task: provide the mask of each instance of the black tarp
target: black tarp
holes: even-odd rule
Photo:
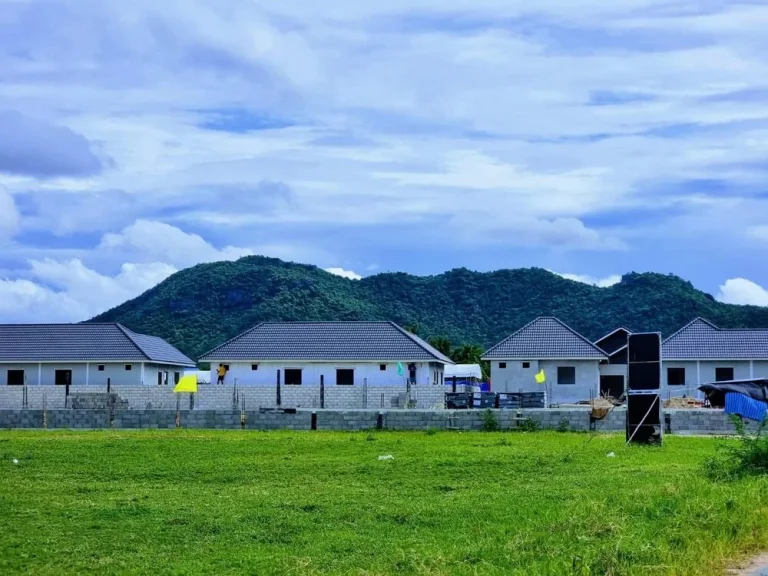
[[[727,381],[704,384],[698,388],[705,393],[710,400],[715,405],[723,405],[725,393],[731,392],[743,394],[759,401],[768,402],[768,379],[764,378]]]

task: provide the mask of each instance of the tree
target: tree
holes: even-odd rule
[[[433,337],[428,340],[429,344],[443,354],[450,357],[452,352],[452,343],[448,338],[444,337]]]
[[[479,364],[481,368],[483,379],[487,381],[490,377],[490,362],[482,361],[481,359],[484,349],[480,346],[476,344],[465,344],[458,347],[452,351],[451,358],[454,362],[461,364]]]
[[[458,363],[469,364],[480,364],[480,359],[484,351],[482,347],[476,344],[465,344],[458,347],[452,351],[451,359]]]
[[[420,327],[418,323],[414,322],[404,325],[404,329],[408,332],[412,334],[417,335],[419,334]]]

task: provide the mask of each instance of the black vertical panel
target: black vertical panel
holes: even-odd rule
[[[661,335],[657,333],[644,333],[640,334],[633,334],[629,336],[628,341],[629,363],[638,362],[659,362],[661,359]]]
[[[658,390],[661,386],[661,366],[659,362],[648,362],[644,363],[630,363],[628,367],[628,390]]]
[[[649,425],[661,425],[661,416],[659,408],[658,410],[660,398],[658,394],[644,394],[642,395],[632,395],[627,407],[628,412],[627,416],[631,425],[639,425],[647,413],[644,424]]]
[[[281,371],[277,370],[276,393],[276,404],[278,407],[281,406]]]
[[[661,335],[657,333],[645,333],[629,335],[627,352],[628,364],[626,437],[637,443],[650,443],[661,442],[663,435],[663,426],[660,391],[661,385]]]

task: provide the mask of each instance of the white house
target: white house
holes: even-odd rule
[[[608,358],[607,354],[584,337],[555,317],[539,317],[484,353],[482,359],[491,362],[491,387],[494,392],[538,392],[547,391],[549,404],[578,402],[599,395],[600,362]],[[546,374],[546,384],[536,383],[535,375],[542,370]]]
[[[0,325],[0,385],[16,386],[21,385],[105,385],[109,382],[116,385],[143,385],[172,384],[179,379],[185,370],[196,366],[194,362],[161,338],[136,333],[119,324],[84,323],[80,324],[39,324],[35,325],[15,324]]]
[[[662,343],[662,386],[663,396],[701,396],[697,389],[701,384],[738,379],[768,377],[768,329],[722,329],[702,318],[697,318],[669,337]]]
[[[264,322],[230,340],[202,356],[199,361],[211,363],[211,384],[217,383],[217,368],[221,363],[228,368],[224,384],[241,386],[312,387],[323,385],[327,387],[394,386],[408,386],[424,387],[444,384],[444,366],[453,362],[423,340],[391,322]]]

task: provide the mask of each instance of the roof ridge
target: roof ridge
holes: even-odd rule
[[[418,336],[409,332],[391,320],[387,322],[403,334],[410,339],[428,353],[437,359],[444,362],[446,361],[451,364],[455,364],[455,362]]]
[[[483,357],[491,353],[498,348],[513,338],[523,330],[539,320],[547,317],[538,317],[533,320],[527,323],[523,326],[487,350],[483,353]]]
[[[695,323],[700,321],[708,325],[718,331],[722,331],[723,330],[710,321],[702,317],[697,316],[678,330],[672,334],[662,341],[662,344],[674,338],[687,329]]]
[[[525,329],[542,320],[553,320],[558,324],[602,355],[608,358],[609,354],[588,339],[555,316],[539,316],[532,320],[510,335],[483,353],[482,357],[485,357],[492,353],[498,348],[505,344],[516,336]]]
[[[140,353],[144,355],[146,359],[151,361],[151,357],[143,347],[132,337],[132,333],[133,334],[139,335],[139,333],[134,332],[126,327],[119,323],[115,323],[115,325],[136,348],[138,349]]]
[[[559,319],[555,317],[552,318],[559,323],[568,330],[576,336],[604,355],[609,356],[604,350],[595,344],[591,342],[584,336]]]
[[[270,322],[261,322],[250,328],[240,333],[219,345],[199,356],[198,357],[198,362],[200,361],[199,359],[210,355],[214,353],[218,350],[225,346],[254,331],[264,325]]]
[[[273,320],[269,321],[263,321],[260,324],[387,324],[391,322],[387,320],[333,320],[329,321],[313,320],[300,320],[276,321]]]
[[[56,326],[64,326],[68,327],[83,326],[115,326],[120,323],[114,322],[73,322],[69,323],[61,322],[57,323],[0,323],[0,326],[6,327],[15,326],[23,326],[27,327],[36,326],[43,326],[47,327]]]

